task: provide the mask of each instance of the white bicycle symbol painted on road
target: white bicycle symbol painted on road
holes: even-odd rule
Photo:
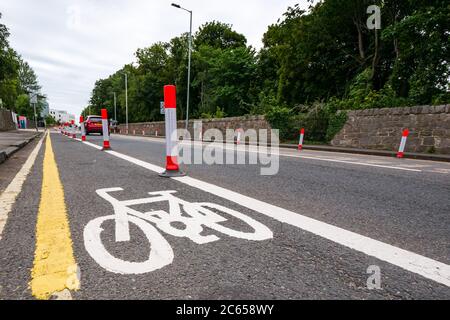
[[[158,229],[172,236],[188,238],[198,244],[207,244],[221,239],[214,235],[201,235],[205,227],[219,232],[229,236],[248,240],[261,241],[273,238],[273,233],[269,228],[250,217],[236,211],[214,203],[190,203],[174,196],[177,191],[169,191],[151,192],[149,198],[120,201],[113,197],[108,193],[123,191],[122,187],[96,190],[98,195],[112,204],[115,214],[94,219],[87,224],[84,230],[84,239],[86,250],[97,263],[105,269],[111,272],[125,274],[143,274],[160,269],[172,263],[174,258],[173,250],[169,243],[161,234]],[[101,235],[103,231],[102,224],[112,219],[115,223],[115,242],[126,242],[131,240],[129,222],[140,228],[145,235],[151,247],[148,259],[143,262],[132,262],[119,259],[110,254],[102,242]],[[250,232],[246,232],[235,230],[220,224],[228,220],[221,215],[229,215],[244,222],[254,230]],[[169,213],[162,210],[142,212],[129,208],[133,206],[153,203],[168,202],[169,206]],[[176,228],[173,224],[182,224],[184,229]]]

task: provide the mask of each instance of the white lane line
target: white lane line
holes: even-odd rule
[[[422,172],[422,170],[416,169],[407,168],[395,166],[385,165],[376,164],[363,162],[358,162],[338,159],[334,159],[317,157],[298,155],[282,153],[272,153],[272,155],[277,155],[287,157],[316,160],[323,161],[341,163],[357,165],[364,166],[377,167],[381,168],[398,170],[414,172]],[[256,150],[248,150],[237,148],[237,151],[242,152],[247,152],[251,153],[264,154],[264,151]],[[236,149],[224,147],[223,145],[217,144],[218,147],[224,149],[222,150],[227,150],[232,151]],[[265,153],[267,155],[267,149]]]
[[[139,160],[135,158],[113,151],[104,151],[107,152],[107,153],[132,163],[159,174],[165,171],[165,169],[161,167],[154,165],[144,161]]]
[[[426,257],[379,241],[308,217],[299,214],[270,204],[200,180],[188,177],[172,178],[172,179],[211,194],[233,202],[249,209],[255,211],[279,221],[296,227],[344,246],[397,266],[411,272],[415,273],[439,283],[450,287],[450,266],[435,260]],[[105,151],[109,154],[157,173],[163,172],[164,168],[134,158],[114,151]],[[84,143],[91,146],[96,146],[89,143]]]
[[[102,150],[103,148],[100,146],[87,142],[82,142],[85,144],[94,148],[98,150]]]
[[[342,163],[365,166],[376,167],[382,168],[400,170],[404,171],[417,172],[423,172],[422,170],[416,169],[407,168],[394,166],[382,165],[368,163],[351,161],[347,161],[335,159],[331,159],[314,157],[303,156],[287,155],[283,155],[285,156],[298,158],[309,159],[332,162],[341,163]]]
[[[21,192],[23,185],[35,162],[37,156],[43,143],[46,133],[44,135],[30,154],[28,158],[22,167],[7,187],[0,196],[0,241],[2,238],[2,233],[6,224],[9,215],[15,202],[17,197]]]
[[[336,159],[313,156],[298,155],[287,153],[272,153],[280,156],[312,160],[324,161],[356,165],[388,169],[422,173],[423,171],[441,174],[450,174],[450,169],[433,169],[427,164],[403,164],[400,168],[399,166],[389,165],[389,162],[382,160],[377,160],[369,159],[364,162],[352,161],[353,158],[343,157]],[[127,136],[122,136],[119,138],[133,140],[150,141],[161,144],[164,144],[164,140],[157,139],[149,137]],[[255,150],[244,150],[245,146],[240,146],[236,151],[262,154],[267,153],[267,151]],[[234,151],[237,149],[228,148],[224,147],[222,143],[217,143],[216,145],[224,150]],[[194,147],[200,147],[205,146],[198,141],[194,141]],[[180,144],[189,144],[189,142],[184,142],[180,141]]]
[[[349,161],[348,157],[340,159],[335,159],[312,156],[297,155],[288,153],[272,153],[273,155],[277,155],[281,156],[294,158],[315,160],[322,161],[340,163],[380,168],[397,170],[413,172],[423,172],[423,170],[397,166],[376,164],[369,162],[363,162]],[[243,152],[255,153],[260,154],[267,154],[267,151],[270,151],[270,148],[261,147],[257,150],[251,150],[250,148],[255,148],[254,146],[250,146],[247,151],[246,146],[241,146],[236,149],[230,148],[225,147],[222,143],[213,143],[213,145],[223,149],[224,150]],[[151,138],[137,137],[140,140],[150,140],[162,144],[164,143],[164,140],[160,141]],[[200,141],[195,141],[193,146],[200,147],[204,146]],[[190,142],[182,142],[181,140],[180,144],[190,145]],[[124,137],[129,139],[133,139],[135,137]],[[264,148],[263,151],[259,149]]]

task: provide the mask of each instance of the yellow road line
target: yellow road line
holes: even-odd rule
[[[61,183],[59,174],[52,147],[50,134],[47,134],[43,168],[43,176],[41,196],[38,215],[36,231],[36,248],[33,268],[32,273],[31,288],[33,296],[39,299],[49,299],[51,295],[66,289],[73,290],[79,289],[79,280],[77,274],[78,269],[75,260],[73,252],[71,236],[67,214],[63,187]]]

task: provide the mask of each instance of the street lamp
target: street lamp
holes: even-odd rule
[[[114,120],[117,121],[116,101],[116,92],[114,92]]]
[[[128,75],[125,71],[125,93],[126,115],[126,129],[128,135],[129,126],[128,128]]]
[[[172,2],[172,6],[176,8],[181,9],[188,12],[190,15],[190,26],[189,39],[188,60],[188,70],[187,91],[187,99],[186,114],[187,112],[186,119],[186,130],[188,130],[189,120],[189,108],[190,94],[191,66],[191,62],[192,42],[192,11],[184,8],[177,4],[173,3]]]

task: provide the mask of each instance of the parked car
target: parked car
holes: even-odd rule
[[[85,122],[85,127],[86,135],[88,135],[92,133],[96,133],[103,134],[102,121],[102,120],[101,116],[88,116]]]

